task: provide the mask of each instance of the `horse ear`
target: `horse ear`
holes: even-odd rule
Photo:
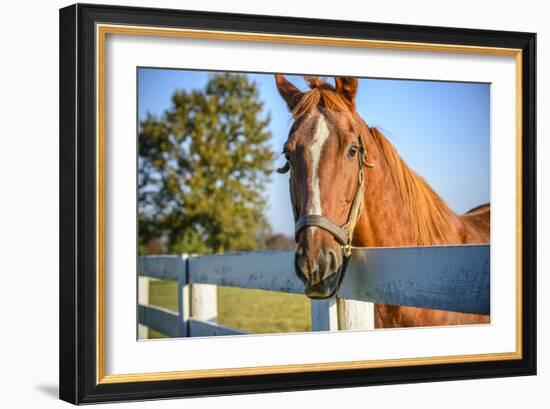
[[[355,97],[357,93],[358,86],[358,82],[356,78],[350,77],[335,77],[335,83],[337,92],[344,97],[353,108],[355,105]]]
[[[276,74],[275,77],[277,88],[280,94],[287,104],[288,108],[292,111],[302,98],[303,94],[300,90],[293,85],[290,81],[288,81],[284,75]]]

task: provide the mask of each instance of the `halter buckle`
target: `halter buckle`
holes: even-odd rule
[[[342,246],[344,255],[346,257],[350,257],[352,252],[352,247],[350,243],[348,243]]]

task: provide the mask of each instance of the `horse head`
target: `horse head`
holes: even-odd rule
[[[310,87],[309,91],[303,93],[282,75],[275,75],[276,85],[293,116],[293,122],[283,152],[287,163],[277,171],[283,173],[290,171],[290,190],[295,222],[295,237],[297,244],[295,259],[296,273],[305,285],[305,293],[309,298],[320,299],[329,298],[335,294],[341,284],[351,253],[351,243],[354,229],[360,217],[364,194],[363,169],[369,166],[361,132],[360,119],[355,110],[355,97],[358,85],[357,79],[348,77],[336,77],[334,87],[317,77],[305,77]]]

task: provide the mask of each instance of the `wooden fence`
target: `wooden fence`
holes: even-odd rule
[[[337,299],[311,301],[312,331],[344,329],[374,329],[374,303],[392,304],[479,314],[490,314],[490,249],[488,245],[468,245],[462,246],[383,248],[355,248]],[[294,270],[294,253],[273,251],[199,256],[145,256],[139,258],[139,304],[138,308],[139,338],[146,338],[147,326],[172,337],[191,336],[235,335],[243,332],[217,324],[217,285],[303,294],[303,285],[296,276]],[[178,312],[149,305],[148,299],[150,278],[178,281]]]

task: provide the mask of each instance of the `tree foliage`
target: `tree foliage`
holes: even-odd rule
[[[256,84],[249,81],[246,75],[225,73],[211,76],[204,90],[178,91],[173,94],[171,107],[159,117],[150,114],[140,123],[138,168],[139,208],[139,237],[141,248],[152,239],[163,238],[168,252],[188,252],[199,253],[257,249],[257,243],[269,234],[270,227],[264,215],[266,204],[264,193],[271,172],[274,154],[268,143],[271,135],[268,130],[269,116],[264,115]]]
[[[265,241],[265,248],[269,250],[294,251],[296,250],[296,243],[294,239],[278,232],[267,237]]]

